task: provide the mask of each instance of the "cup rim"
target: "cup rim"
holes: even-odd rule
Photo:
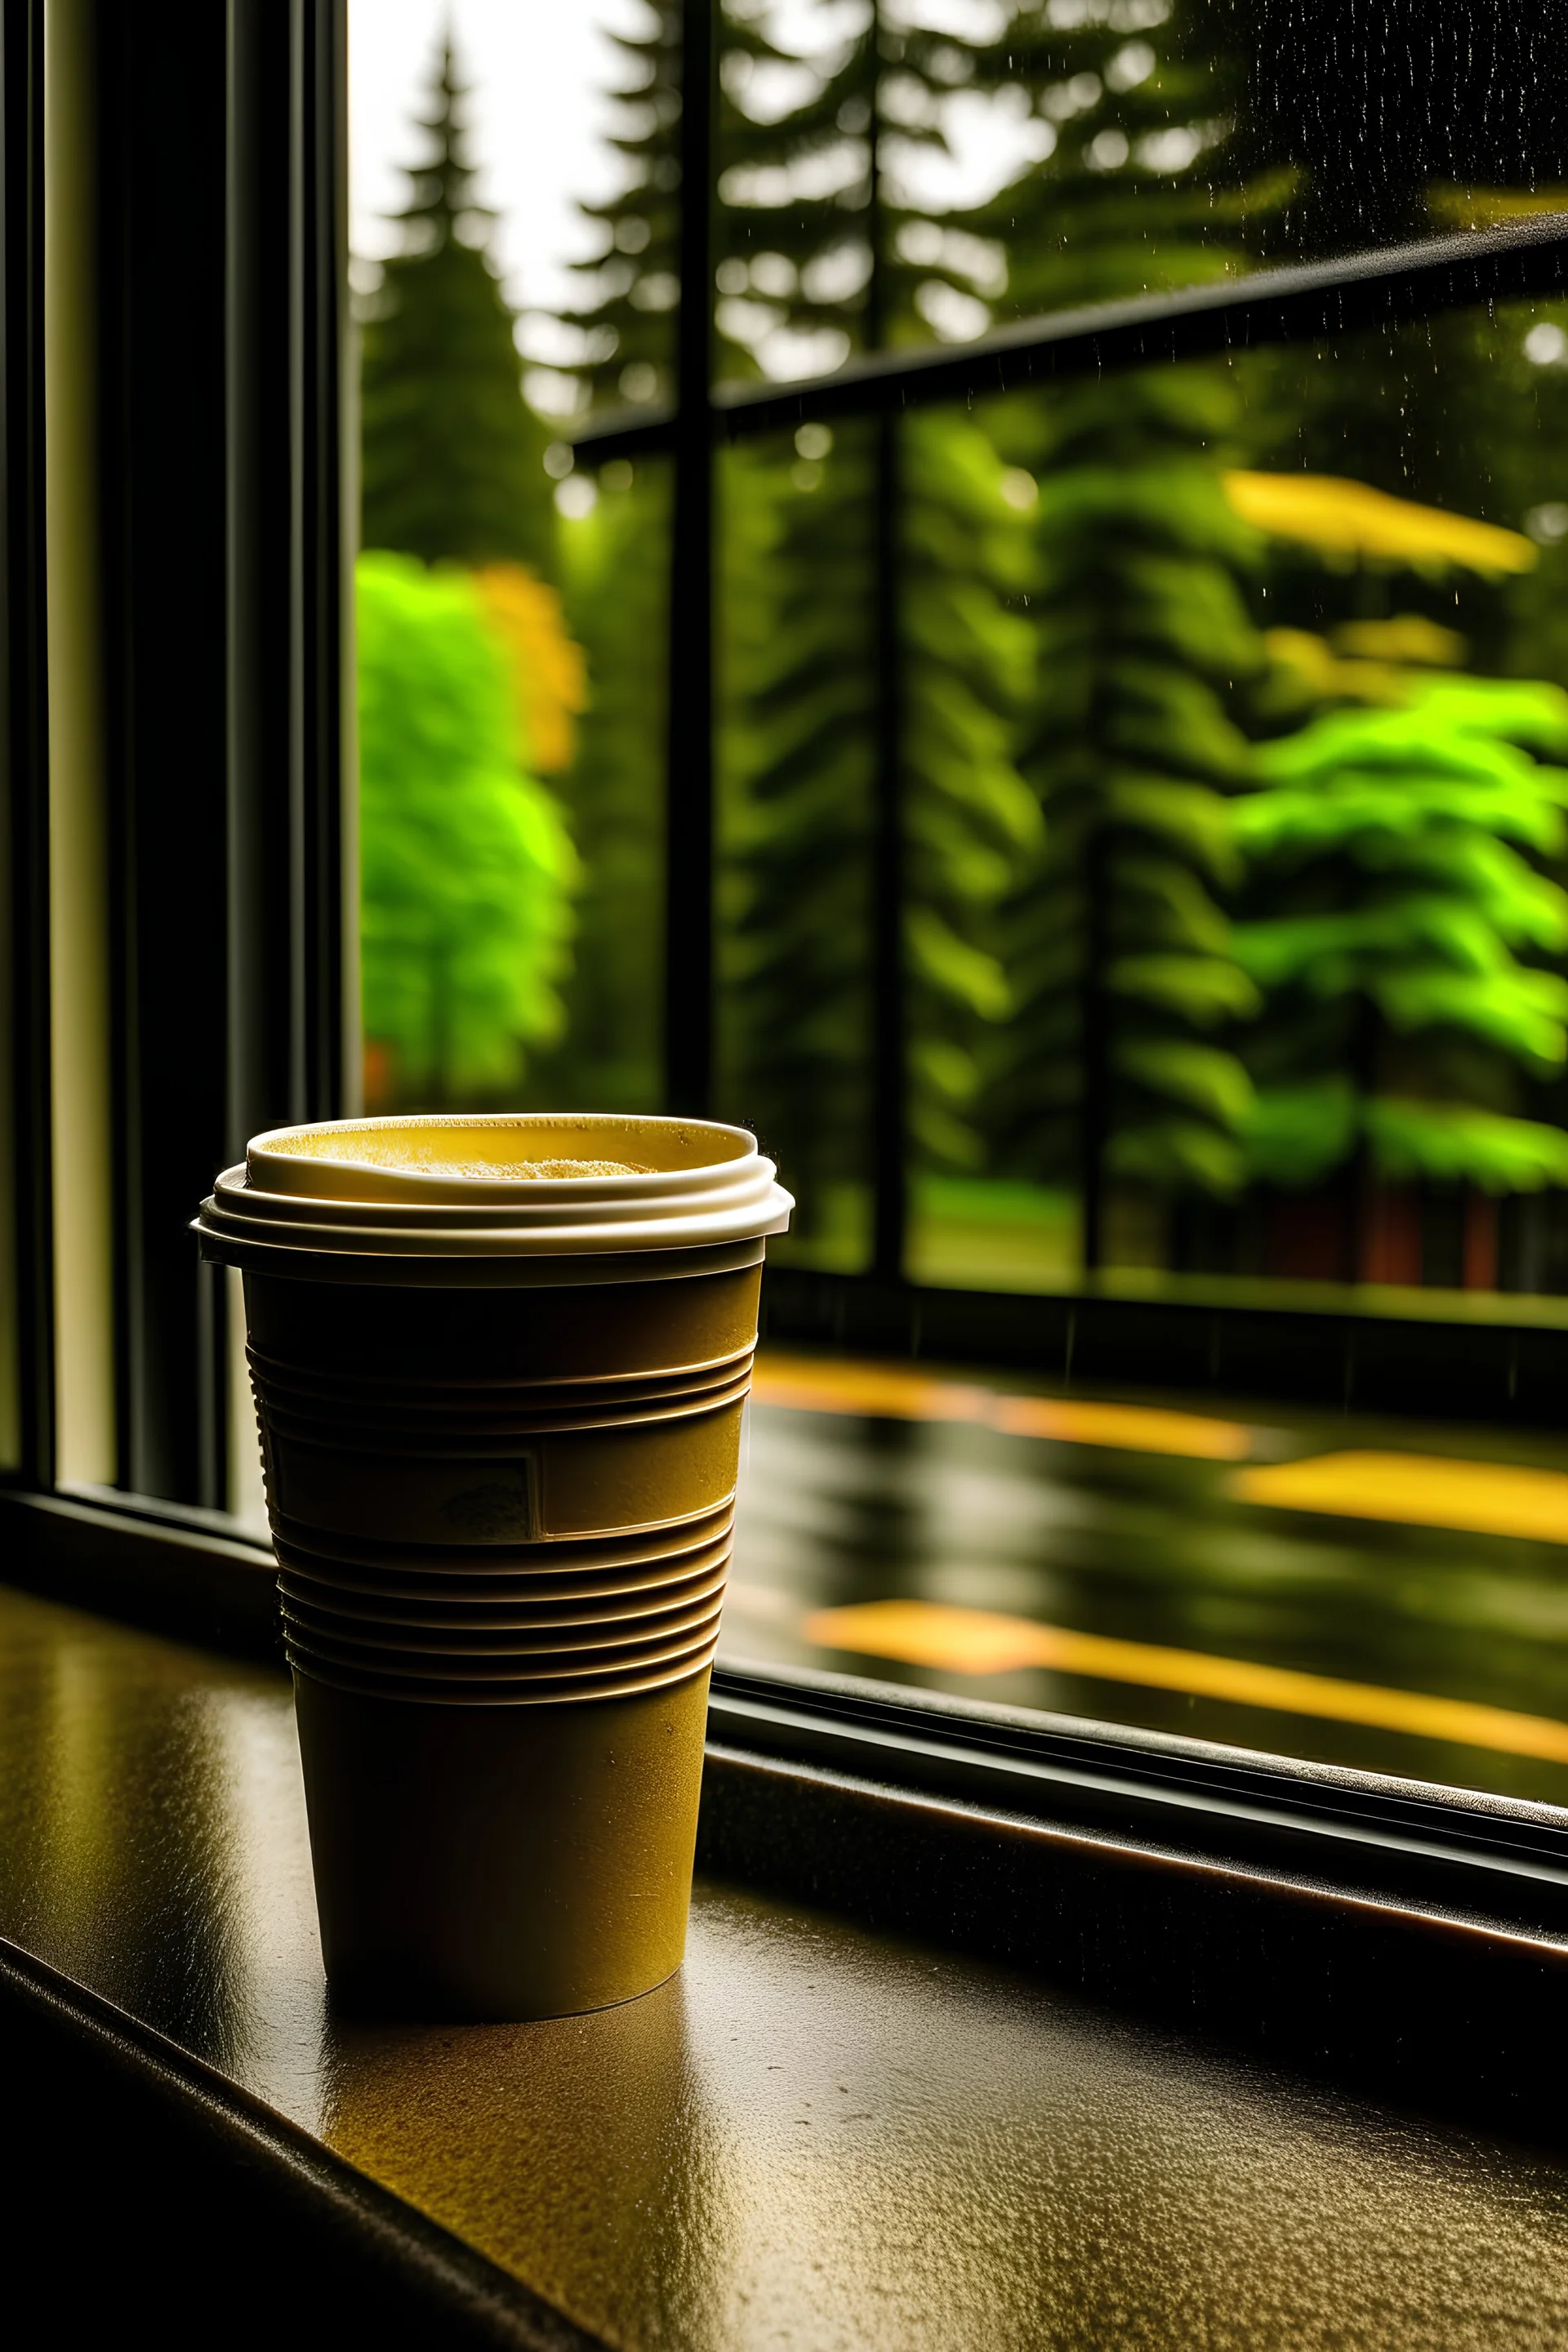
[[[295,1199],[382,1205],[396,1201],[437,1207],[453,1202],[499,1207],[520,1202],[594,1202],[655,1199],[688,1190],[720,1189],[758,1156],[757,1138],[749,1129],[726,1122],[656,1113],[520,1111],[490,1113],[394,1113],[294,1123],[265,1131],[248,1141],[245,1164],[249,1186]],[[668,1164],[598,1176],[453,1177],[434,1169],[401,1169],[348,1153],[290,1149],[297,1139],[385,1136],[395,1133],[432,1136],[475,1135],[623,1137],[642,1150],[700,1139],[708,1154],[681,1157]],[[289,1181],[307,1168],[328,1166],[346,1178],[349,1189],[332,1192],[323,1186]],[[272,1187],[255,1186],[258,1172],[275,1179]]]
[[[416,1114],[311,1122],[266,1131],[250,1141],[245,1161],[221,1172],[195,1223],[206,1254],[226,1261],[237,1247],[373,1256],[485,1255],[504,1257],[637,1255],[756,1240],[786,1229],[794,1203],[749,1130],[721,1122],[644,1114],[519,1112],[501,1114]],[[300,1148],[301,1139],[386,1136],[582,1137],[600,1147],[584,1156],[610,1160],[604,1143],[624,1139],[629,1173],[579,1177],[477,1175],[380,1165],[368,1149],[361,1159]],[[631,1156],[640,1151],[656,1162],[649,1167]]]

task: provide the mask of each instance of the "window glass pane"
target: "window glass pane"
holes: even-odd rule
[[[647,1109],[658,1099],[668,479],[660,462],[610,465],[597,481],[575,470],[565,432],[590,398],[620,403],[665,395],[673,286],[669,26],[623,0],[553,16],[479,3],[448,10],[431,5],[356,6],[353,16],[352,153],[362,417],[362,542],[358,571],[363,983],[366,1108],[478,1108],[548,1103]],[[640,161],[609,142],[629,133]]]
[[[1560,622],[1568,568],[1568,301],[1544,299],[1215,362],[1100,377],[964,414],[934,410],[904,421],[899,530],[912,1272],[928,1283],[1044,1291],[1096,1285],[1115,1293],[1301,1307],[1353,1294],[1362,1310],[1568,1324],[1568,639]],[[797,1661],[1465,1786],[1568,1801],[1563,1643],[1568,1477],[1550,1439],[1051,1392],[1029,1376],[772,1357],[761,1368],[730,1654]],[[961,713],[968,760],[944,759]]]
[[[1201,1187],[1144,1253],[1148,1261],[1288,1281],[1324,1277],[1403,1286],[1563,1292],[1568,1031],[1567,642],[1560,620],[1568,513],[1560,499],[1568,429],[1568,313],[1561,300],[1439,319],[1403,331],[1251,359],[1234,371],[1241,468],[1223,476],[1226,506],[1254,536],[1236,551],[1262,653],[1237,709],[1252,745],[1246,788],[1236,803],[1231,951],[1258,1000],[1232,1034],[1251,1092],[1239,1120],[1247,1187]]]
[[[907,425],[903,627],[912,1115],[910,1272],[951,1286],[1052,1289],[1086,1268],[1127,1291],[1220,1281],[1223,1295],[1288,1304],[1292,1286],[1325,1282],[1428,1291],[1568,1293],[1568,645],[1558,618],[1568,514],[1560,496],[1568,410],[1568,308],[1542,300],[1298,349],[1089,380],[963,416],[937,411]],[[975,446],[969,513],[926,509],[965,437]],[[941,510],[951,526],[941,567],[922,580],[920,558]],[[941,729],[974,703],[945,782]],[[922,866],[924,835],[939,824],[942,855]]]
[[[1493,1313],[1500,1286],[1567,1322],[1568,642],[1555,619],[1568,548],[1568,303],[1544,301],[1306,348],[1056,384],[1048,394],[796,429],[721,448],[717,463],[717,1105],[773,1147],[802,1212],[775,1264],[891,1276],[889,1140],[903,1136],[904,1274],[932,1287],[1323,1303],[1342,1282],[1390,1310]],[[360,589],[367,1093],[372,1106],[658,1102],[669,461],[617,456],[585,478],[564,438],[590,406],[656,410],[672,396],[679,10],[609,5],[560,32],[472,0],[453,13],[469,152],[398,183],[446,134],[408,130],[446,21],[434,8],[355,13],[366,526]],[[1551,1450],[1423,1433],[1047,1395],[1043,1381],[784,1359],[761,1370],[727,1648],[1485,1788],[1567,1800],[1558,1541],[1568,1515]],[[713,292],[721,375],[799,377],[899,343],[967,339],[1008,318],[1550,206],[1567,180],[1524,76],[1553,66],[1534,12],[1470,16],[1464,73],[1451,27],[1428,26],[1414,103],[1392,42],[1340,26],[1333,85],[1286,11],[1153,0],[1047,0],[1037,9],[805,5],[721,14]]]

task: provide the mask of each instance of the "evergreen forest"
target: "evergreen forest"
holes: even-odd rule
[[[718,1113],[755,1127],[799,1198],[795,1262],[851,1273],[868,1265],[872,1223],[872,951],[879,762],[895,759],[901,808],[910,1274],[965,1287],[1046,1288],[1089,1270],[1117,1283],[1341,1282],[1568,1290],[1568,304],[1537,300],[1279,348],[1067,378],[1038,391],[733,442],[718,460]],[[366,1084],[369,1106],[658,1106],[668,478],[659,459],[574,468],[569,414],[536,415],[469,151],[460,59],[445,44],[410,130],[409,197],[378,282],[360,298],[363,515],[358,600]],[[968,341],[1017,320],[1223,279],[1321,249],[1341,232],[1324,167],[1287,150],[1257,111],[1226,0],[722,1],[719,29],[713,342],[720,379],[809,376],[879,352]],[[680,7],[647,0],[638,29],[615,37],[617,194],[583,209],[597,246],[563,314],[578,408],[653,412],[670,399],[679,303]],[[1561,203],[1562,192],[1431,183],[1402,199],[1401,234],[1483,225]],[[1003,167],[984,201],[939,202],[954,145],[984,121]],[[891,554],[896,658],[879,646],[878,533]]]

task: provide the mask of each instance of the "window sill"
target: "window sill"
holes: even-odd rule
[[[0,1594],[0,2010],[47,2012],[202,2112],[216,2112],[254,2172],[281,2166],[348,2229],[388,2235],[459,2315],[478,2299],[491,2342],[752,2343],[841,2341],[906,2347],[1052,2339],[1096,2282],[1163,2344],[1314,2338],[1311,2301],[1331,2266],[1338,2324],[1389,2340],[1467,2344],[1506,2312],[1535,2326],[1559,2230],[1557,2168],[1444,2125],[1414,2126],[1281,2071],[1281,2058],[1320,2056],[1337,1988],[1364,1986],[1363,2033],[1442,2051],[1476,2088],[1488,2068],[1542,2095],[1506,2118],[1544,2128],[1562,2102],[1542,2064],[1568,1956],[1559,1944],[1215,1865],[733,1746],[712,1750],[689,1963],[668,1988],[616,2011],[527,2028],[364,2027],[331,2015],[321,1973],[289,1688],[280,1672],[219,1660],[32,1599]],[[1237,2000],[1278,2038],[1268,2067],[1181,2038],[1171,2021],[1223,2025]],[[987,1942],[1068,1982],[891,1937],[935,1927],[941,1944]],[[1435,2274],[1426,2257],[1438,2208],[1455,2262]],[[1084,1992],[1141,2007],[1142,2021],[1085,2007]],[[843,1897],[884,1931],[829,1916]]]

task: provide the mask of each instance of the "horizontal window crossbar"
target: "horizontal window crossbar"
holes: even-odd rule
[[[1552,290],[1568,278],[1568,214],[1553,213],[1483,232],[1465,233],[1102,305],[1077,309],[1002,329],[964,346],[898,351],[856,360],[832,374],[791,383],[721,383],[712,391],[708,413],[714,437],[731,442],[820,419],[847,418],[901,407],[992,397],[1057,379],[1186,359],[1411,320],[1455,309]],[[677,411],[666,406],[630,416],[621,411],[584,424],[574,436],[574,448],[587,464],[656,453],[669,447]]]

